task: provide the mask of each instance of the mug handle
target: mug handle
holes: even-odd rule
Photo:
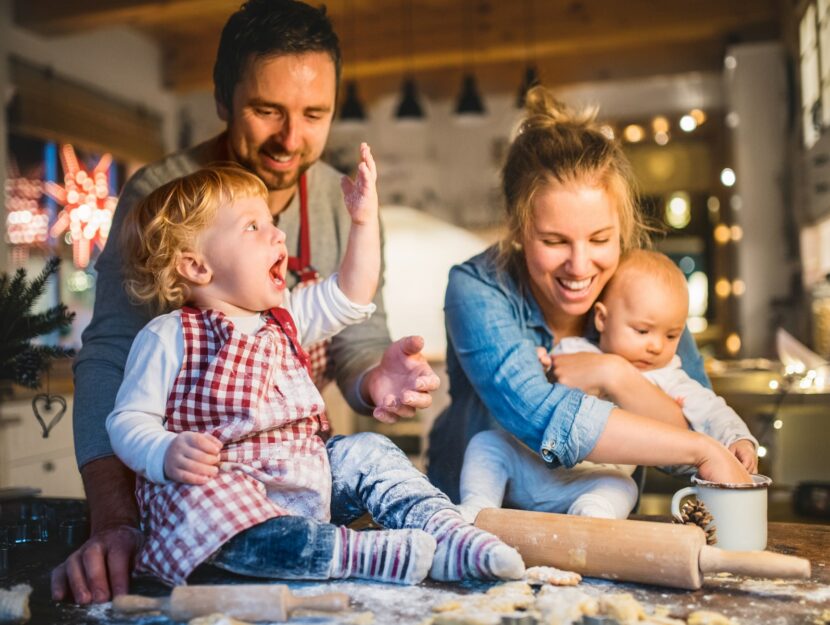
[[[690,496],[697,496],[697,487],[693,486],[686,487],[679,490],[673,495],[671,503],[671,513],[674,519],[680,520],[680,504],[683,499]]]

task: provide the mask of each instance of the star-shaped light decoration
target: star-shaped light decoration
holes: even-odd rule
[[[108,173],[112,158],[110,154],[104,154],[90,173],[80,166],[73,146],[66,144],[61,147],[60,155],[64,173],[64,187],[48,180],[44,186],[44,192],[64,207],[50,231],[51,236],[56,237],[66,232],[66,240],[73,245],[73,260],[76,267],[83,268],[88,267],[94,245],[102,249],[108,236],[116,204],[117,198],[109,195],[109,186]]]

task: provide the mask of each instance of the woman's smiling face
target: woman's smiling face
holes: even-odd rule
[[[529,276],[531,289],[548,322],[558,320],[557,326],[564,327],[587,314],[617,267],[621,253],[619,213],[612,197],[602,188],[579,183],[564,185],[553,183],[542,188],[533,201],[532,216],[522,240],[525,260]]]

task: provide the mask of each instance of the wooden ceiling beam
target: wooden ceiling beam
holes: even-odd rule
[[[237,8],[237,3],[225,0],[32,0],[13,0],[14,21],[17,25],[42,35],[63,35],[99,28],[130,25],[147,27],[175,22],[186,24],[207,19],[223,21]]]

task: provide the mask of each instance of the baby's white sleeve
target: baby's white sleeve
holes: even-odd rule
[[[694,431],[704,433],[717,440],[727,447],[740,439],[746,439],[752,442],[757,449],[758,442],[751,434],[745,423],[737,413],[726,404],[725,400],[693,379],[680,368],[668,370],[663,370],[653,377],[649,376],[660,388],[675,400],[682,400],[682,412]]]
[[[125,374],[116,399],[114,410],[107,418],[106,426],[114,452],[132,470],[155,483],[168,483],[164,473],[164,457],[176,434],[165,429],[164,422],[168,397],[182,364],[184,350],[181,324],[178,314],[172,313],[154,319],[138,333],[131,348],[125,367]]]
[[[291,314],[297,326],[300,344],[305,347],[334,336],[346,327],[369,319],[376,309],[375,303],[361,305],[351,302],[342,291],[337,282],[338,273],[334,273],[319,283],[292,290],[285,300],[284,306]]]

